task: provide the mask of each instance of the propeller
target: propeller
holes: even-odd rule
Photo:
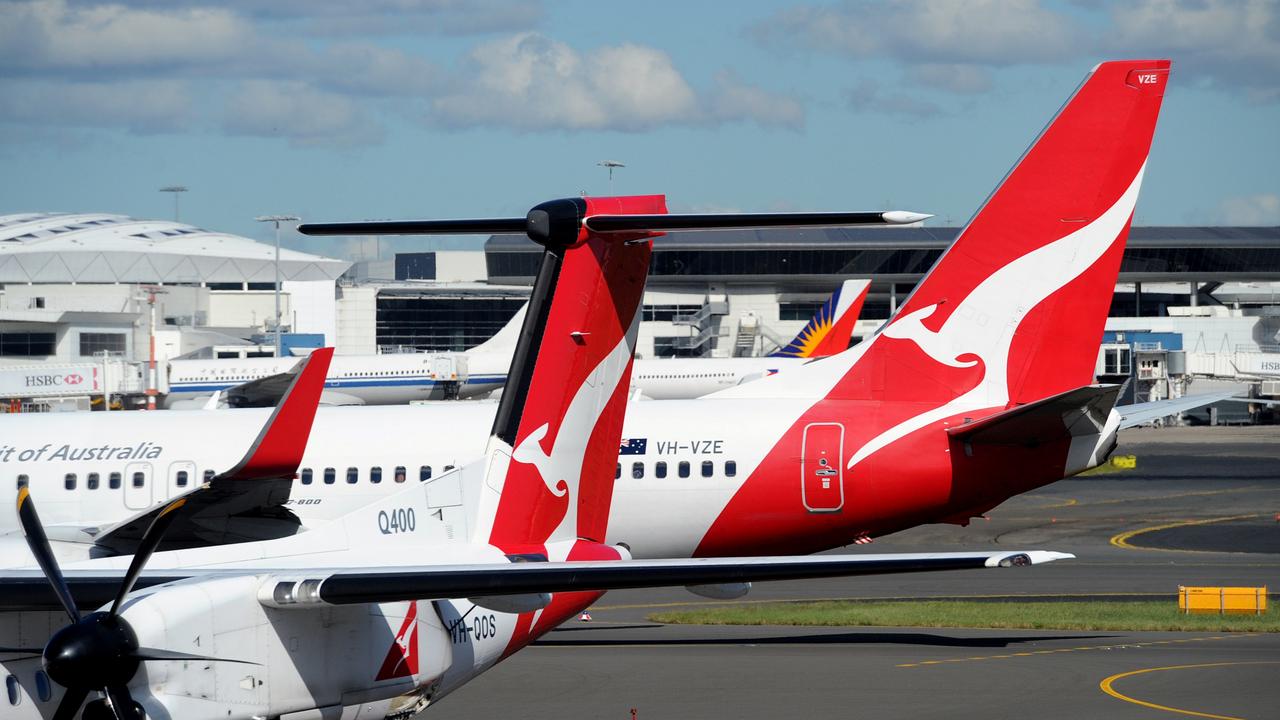
[[[137,548],[116,596],[108,611],[97,611],[81,616],[40,521],[28,488],[21,488],[17,500],[18,516],[28,544],[71,622],[53,634],[43,649],[29,648],[0,648],[0,652],[34,653],[42,656],[45,673],[66,690],[52,720],[72,720],[92,690],[104,693],[105,699],[86,708],[85,718],[113,718],[117,720],[145,720],[145,713],[126,687],[144,660],[193,660],[226,661],[218,658],[140,647],[134,630],[119,613],[141,572],[186,500],[181,498],[170,503],[152,521]]]

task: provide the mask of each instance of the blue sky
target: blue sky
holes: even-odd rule
[[[172,199],[157,188],[183,183],[183,220],[211,229],[268,238],[254,215],[289,212],[311,220],[519,215],[541,199],[611,192],[601,160],[623,161],[612,188],[617,194],[664,192],[673,211],[908,209],[937,214],[939,222],[963,223],[1096,61],[1124,57],[1171,57],[1175,63],[1137,216],[1140,224],[1279,224],[1280,213],[1280,8],[1274,0],[1212,0],[900,2],[524,2],[520,0],[238,0],[138,0],[116,3],[0,0],[0,211],[108,211],[143,217],[172,217]],[[372,241],[304,238],[289,234],[288,246],[355,259],[372,254]],[[405,238],[383,241],[383,252],[432,248],[451,241]]]

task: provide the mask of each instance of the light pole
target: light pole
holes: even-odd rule
[[[188,191],[187,187],[179,185],[172,185],[160,188],[159,191],[162,192],[172,193],[174,200],[174,210],[175,222],[180,222],[179,203],[180,194]]]
[[[275,227],[275,254],[274,259],[275,281],[274,286],[275,290],[274,297],[275,304],[274,319],[274,325],[275,357],[280,358],[282,351],[280,325],[281,318],[280,301],[280,222],[300,221],[300,217],[289,215],[267,215],[255,217],[255,220],[261,222],[273,222]]]
[[[607,168],[608,172],[609,186],[610,195],[613,195],[613,172],[615,168],[627,167],[623,163],[611,160],[605,160],[596,164],[599,166]]]

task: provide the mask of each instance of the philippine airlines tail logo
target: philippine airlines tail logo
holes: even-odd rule
[[[418,602],[414,601],[410,603],[408,612],[374,680],[380,681],[416,675],[418,671],[418,636],[416,619]]]

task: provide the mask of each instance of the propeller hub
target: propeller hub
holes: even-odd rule
[[[122,617],[105,612],[95,612],[56,632],[47,643],[43,655],[44,668],[51,680],[66,688],[87,688],[96,689],[114,685],[124,685],[134,676],[140,662],[137,658],[138,643],[135,632]]]

